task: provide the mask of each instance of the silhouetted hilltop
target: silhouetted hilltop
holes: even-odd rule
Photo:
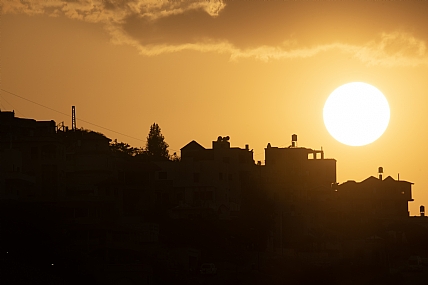
[[[368,284],[399,284],[404,280],[418,280],[426,276],[428,251],[426,242],[428,223],[425,217],[409,217],[408,202],[412,201],[411,182],[379,177],[370,177],[361,182],[349,181],[339,184],[336,180],[336,159],[324,158],[324,151],[297,146],[297,136],[293,135],[290,147],[283,148],[267,145],[265,152],[266,164],[256,163],[248,144],[242,148],[231,146],[230,138],[219,136],[209,149],[193,140],[181,148],[181,155],[170,156],[159,126],[152,124],[149,137],[160,144],[136,148],[91,130],[59,128],[51,121],[16,118],[13,112],[0,112],[0,208],[2,263],[8,271],[6,279],[8,284],[30,283],[28,276],[13,277],[23,268],[37,280],[42,279],[55,284],[70,284],[80,280],[89,280],[95,284],[164,284],[168,282],[188,284],[259,284],[267,282],[271,284],[310,284],[314,283],[343,284],[353,281]],[[216,274],[201,271],[201,264],[208,264],[204,268],[215,268]]]

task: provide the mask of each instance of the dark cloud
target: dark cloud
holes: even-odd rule
[[[426,64],[425,37],[422,27],[428,24],[424,16],[428,9],[428,5],[421,6],[420,4],[406,5],[397,4],[383,5],[368,1],[241,1],[211,0],[207,1],[183,0],[80,0],[73,1],[44,0],[31,0],[33,1],[4,2],[1,7],[4,13],[46,14],[52,16],[63,16],[89,22],[102,23],[109,32],[114,43],[133,45],[144,55],[153,55],[184,50],[195,50],[203,52],[229,53],[232,59],[252,57],[264,60],[309,57],[334,49],[350,54],[368,64],[394,64],[409,65]]]

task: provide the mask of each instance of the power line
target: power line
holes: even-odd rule
[[[9,105],[10,105],[17,114],[21,114],[22,116],[21,112],[20,112],[9,102],[0,94],[0,98]],[[6,109],[2,103],[0,102],[1,105]]]
[[[40,106],[50,110],[61,114],[69,117],[70,115],[60,111],[54,109],[49,107],[36,102],[21,96],[11,92],[4,89],[0,89],[0,90],[8,93],[22,99],[32,103]]]
[[[21,96],[9,91],[4,89],[0,89],[0,90],[8,93],[12,95],[32,103],[42,107],[58,113],[64,115],[68,117],[72,117],[69,114],[62,112],[52,108],[36,102]],[[124,134],[108,128],[95,124],[85,120],[79,118],[79,121],[85,122],[86,123],[111,132],[137,140],[141,141],[145,141],[144,140],[131,136]]]

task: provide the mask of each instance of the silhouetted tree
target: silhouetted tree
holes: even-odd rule
[[[169,153],[168,149],[169,145],[165,142],[164,137],[161,132],[161,130],[158,124],[154,123],[155,124],[151,125],[149,133],[147,138],[146,147],[145,151],[148,156],[155,159],[169,159]]]
[[[141,149],[132,147],[128,144],[127,143],[119,142],[118,142],[116,138],[114,141],[110,143],[110,147],[113,152],[125,154],[130,156],[134,156],[142,153],[143,152]]]

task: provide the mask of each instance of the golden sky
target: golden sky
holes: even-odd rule
[[[421,204],[428,206],[428,134],[426,124],[428,120],[428,32],[428,1],[351,1],[263,1],[129,0],[76,0],[72,1],[46,0],[2,0],[0,4],[1,11],[0,28],[0,88],[64,113],[71,114],[71,106],[76,105],[77,126],[95,130],[136,147],[143,146],[151,124],[155,122],[159,124],[173,153],[193,139],[208,148],[218,136],[231,136],[231,145],[243,147],[248,143],[254,150],[255,160],[264,160],[264,149],[269,141],[274,146],[289,146],[292,134],[297,133],[299,146],[324,149],[326,157],[337,159],[338,183],[350,180],[360,181],[372,175],[376,176],[378,167],[383,165],[386,176],[414,182],[413,195],[415,201],[410,203],[411,215],[417,215]],[[331,137],[324,126],[322,112],[327,97],[338,86],[353,81],[367,82],[381,90],[389,101],[391,112],[389,127],[381,138],[367,146],[353,147],[340,144]],[[61,122],[71,126],[71,118],[41,107],[1,90],[0,105],[1,110],[15,110],[17,116]],[[130,138],[86,123],[82,120],[134,137]]]

